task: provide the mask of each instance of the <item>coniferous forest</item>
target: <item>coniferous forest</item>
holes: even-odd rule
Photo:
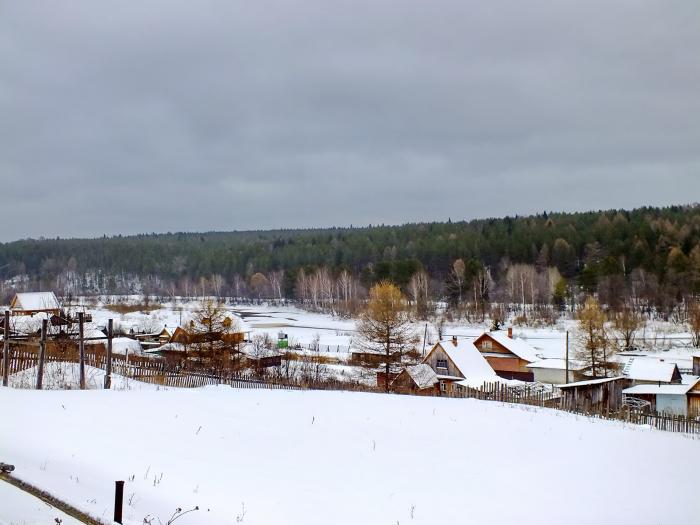
[[[304,301],[320,308],[329,304],[349,304],[364,297],[369,285],[387,279],[400,286],[408,297],[418,302],[442,299],[482,312],[493,302],[567,307],[586,295],[594,294],[610,309],[632,304],[668,313],[700,294],[700,205],[575,213],[544,213],[531,216],[436,223],[295,230],[151,234],[83,239],[29,239],[0,244],[0,273],[5,299],[16,289],[52,289],[63,295],[93,293],[143,293],[157,295],[211,295]]]

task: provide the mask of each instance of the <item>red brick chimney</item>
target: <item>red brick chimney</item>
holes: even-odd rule
[[[508,330],[508,337],[512,339],[513,337],[513,331],[512,327],[509,327]]]
[[[452,344],[456,347],[458,343],[457,340],[457,338],[454,334],[452,337]]]

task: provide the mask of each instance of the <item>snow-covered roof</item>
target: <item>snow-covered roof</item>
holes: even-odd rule
[[[16,294],[12,302],[12,309],[16,311],[31,311],[52,310],[56,310],[60,309],[60,305],[54,292],[22,292]]]
[[[632,379],[642,381],[652,381],[671,382],[677,367],[675,363],[665,361],[653,358],[643,358],[637,357],[631,359],[625,369],[625,375]]]
[[[527,368],[548,369],[561,370],[566,370],[566,360],[557,358],[549,358],[536,361],[527,365],[526,364]],[[579,370],[583,368],[583,366],[579,361],[569,359],[569,370]]]
[[[406,367],[406,371],[410,376],[418,387],[419,389],[430,388],[439,382],[438,377],[433,369],[428,365],[423,363],[413,366]]]
[[[684,395],[695,386],[697,382],[690,384],[671,385],[667,384],[660,385],[648,384],[637,385],[623,390],[622,394],[631,395],[637,394],[674,395]]]
[[[148,354],[152,353],[165,352],[167,351],[172,352],[186,352],[185,344],[172,342],[154,348],[144,349],[144,353]]]
[[[571,383],[558,385],[558,387],[562,389],[583,386],[601,384],[627,378],[620,376],[615,376],[615,377],[595,379],[591,380],[582,381]]]
[[[496,377],[496,373],[470,339],[449,339],[440,341],[435,346],[439,345],[449,357],[465,378],[480,378],[487,379]]]
[[[507,332],[503,331],[484,332],[487,335],[514,354],[525,361],[534,362],[539,359],[534,348],[522,339],[512,338],[508,336]]]
[[[144,352],[139,341],[130,338],[124,337],[117,337],[112,340],[112,350],[114,354],[127,354],[125,353],[140,355]]]

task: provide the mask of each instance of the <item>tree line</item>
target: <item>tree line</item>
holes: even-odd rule
[[[297,230],[155,234],[84,239],[28,239],[0,244],[0,281],[5,298],[17,289],[54,289],[62,295],[140,293],[167,296],[195,296],[210,295],[257,299],[295,300],[317,309],[351,313],[364,301],[371,286],[381,281],[392,281],[411,300],[420,316],[427,316],[435,300],[446,300],[457,314],[479,318],[496,314],[494,305],[506,305],[524,317],[556,315],[557,310],[572,308],[593,294],[608,308],[616,311],[630,305],[669,316],[691,303],[700,292],[700,205],[575,213],[545,213],[529,216],[455,222]]]

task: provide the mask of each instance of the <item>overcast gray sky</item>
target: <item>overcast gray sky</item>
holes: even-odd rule
[[[557,0],[436,0],[116,1],[0,1],[0,211],[8,228],[0,232],[0,240],[45,236],[88,236],[122,233],[376,224],[522,214],[547,210],[576,210],[700,201],[700,6],[699,0]]]

